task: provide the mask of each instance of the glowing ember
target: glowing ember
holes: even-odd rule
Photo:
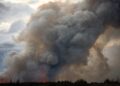
[[[46,83],[47,81],[48,83],[48,79],[47,72],[49,70],[46,70],[46,65],[41,65],[40,68],[40,82]]]
[[[0,83],[9,83],[11,81],[9,80],[4,78],[0,78]]]

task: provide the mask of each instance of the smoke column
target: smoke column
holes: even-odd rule
[[[104,43],[101,47],[98,43],[98,46],[96,42],[100,35],[105,33],[105,31],[110,28],[106,28],[107,26],[111,26],[115,28],[118,28],[120,24],[120,0],[84,0],[83,2],[71,3],[55,1],[57,2],[51,2],[44,4],[39,7],[37,13],[33,14],[25,29],[20,33],[16,40],[17,43],[24,43],[24,49],[19,52],[10,52],[10,54],[5,58],[4,62],[6,66],[1,75],[1,76],[13,81],[13,82],[18,80],[21,82],[43,82],[50,81],[67,80],[74,81],[78,79],[83,79],[89,82],[98,81],[104,81],[104,79],[109,78],[109,75],[106,75],[110,72],[110,68],[105,57],[104,56],[101,52],[101,51],[106,44],[108,41],[106,40],[106,43]],[[107,40],[109,38],[109,34],[108,36]],[[90,78],[93,77],[92,79]]]

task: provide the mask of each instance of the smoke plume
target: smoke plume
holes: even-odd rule
[[[39,82],[50,81],[67,80],[74,81],[78,79],[83,79],[89,82],[98,81],[103,81],[107,78],[112,78],[109,75],[111,68],[108,63],[102,52],[103,49],[108,42],[111,36],[110,31],[111,31],[109,27],[107,26],[111,26],[115,28],[118,28],[120,24],[120,1],[118,0],[86,0],[82,2],[73,3],[69,2],[70,3],[57,1],[55,2],[51,2],[44,4],[39,7],[37,13],[33,14],[25,29],[21,32],[16,40],[16,42],[20,43],[24,43],[24,49],[21,50],[21,52],[10,52],[6,58],[4,62],[6,67],[1,75],[6,78],[13,81],[17,81],[18,80],[22,82]],[[103,35],[103,39],[99,37],[102,33]]]

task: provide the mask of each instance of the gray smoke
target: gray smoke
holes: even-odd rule
[[[32,16],[26,28],[21,32],[16,40],[17,42],[24,43],[24,47],[26,47],[20,52],[11,52],[5,60],[6,66],[6,67],[2,75],[4,77],[13,81],[17,81],[18,80],[22,82],[30,81],[46,81],[69,80],[85,79],[89,82],[94,81],[102,81],[107,78],[107,74],[110,70],[109,71],[109,66],[101,51],[101,50],[106,44],[105,42],[102,47],[98,45],[95,46],[95,43],[98,38],[101,34],[105,32],[107,24],[115,27],[119,25],[119,19],[120,1],[118,0],[115,2],[112,0],[86,0],[86,1],[78,3],[74,3],[52,2],[47,3],[39,7],[38,11],[34,14]],[[66,72],[67,70],[68,74],[66,76]],[[103,78],[99,77],[103,75]],[[84,4],[84,6],[82,5],[80,4]],[[93,66],[93,70],[91,70],[92,68]],[[93,79],[90,78],[93,77]]]

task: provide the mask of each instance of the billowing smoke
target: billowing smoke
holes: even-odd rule
[[[106,29],[110,29],[107,27],[110,26],[117,28],[119,26],[120,22],[120,16],[119,18],[120,10],[120,1],[116,0],[116,2],[113,0],[86,0],[83,2],[71,3],[61,2],[55,1],[57,2],[50,2],[43,5],[39,7],[37,13],[33,14],[26,28],[22,31],[21,32],[16,40],[16,42],[25,44],[24,45],[24,49],[21,50],[21,52],[16,52],[16,51],[9,53],[8,57],[6,57],[5,62],[6,66],[1,76],[13,81],[17,81],[18,80],[22,82],[41,82],[48,81],[69,80],[74,81],[78,79],[83,79],[89,82],[94,81],[103,81],[107,78],[111,78],[109,74],[111,70],[107,61],[107,60],[102,53],[102,50],[109,40],[110,36],[110,32],[109,30],[107,35],[106,33]],[[98,37],[102,34],[103,34],[104,40]],[[98,41],[96,40],[99,39]]]

